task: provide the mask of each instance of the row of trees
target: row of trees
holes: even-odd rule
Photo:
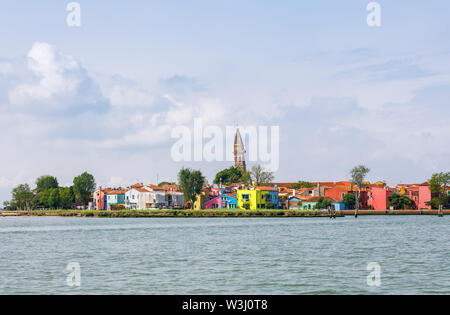
[[[233,166],[227,169],[221,171],[217,173],[214,180],[214,184],[220,184],[229,185],[235,183],[243,183],[249,185],[253,184],[258,186],[270,183],[274,180],[274,173],[260,165],[254,165],[250,171],[245,172],[240,168]]]
[[[28,183],[19,185],[12,190],[12,200],[3,203],[4,207],[11,210],[49,209],[58,209],[56,208],[71,209],[76,204],[85,206],[88,203],[96,187],[95,180],[91,174],[86,172],[74,178],[72,187],[60,187],[56,177],[49,175],[44,175],[38,178],[35,183],[36,187],[32,190]]]

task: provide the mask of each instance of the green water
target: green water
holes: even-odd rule
[[[349,217],[332,220],[325,218],[229,218],[187,219],[177,218],[115,219],[34,217],[0,218],[0,294],[420,294],[450,294],[450,217],[439,218],[435,216],[361,216],[357,219]],[[68,287],[66,265],[74,262],[79,263],[81,270],[81,283],[79,287]],[[381,267],[381,286],[368,287],[366,279],[370,272],[365,269],[370,262],[377,262]]]

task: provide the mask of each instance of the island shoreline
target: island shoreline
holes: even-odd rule
[[[250,218],[255,217],[260,218],[267,217],[276,218],[291,217],[316,218],[321,217],[326,218],[330,217],[328,211],[294,210],[224,210],[130,210],[104,211],[92,210],[33,210],[29,211],[0,211],[0,217],[84,217],[107,218],[169,218],[174,217],[183,218],[221,218],[246,217]],[[361,210],[357,213],[362,216],[371,215],[438,215],[438,210],[387,210],[383,211],[365,210]],[[337,211],[336,217],[353,216],[355,211]],[[450,215],[450,210],[445,210],[443,215]]]

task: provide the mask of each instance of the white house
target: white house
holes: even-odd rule
[[[134,187],[132,186],[125,194],[125,204],[127,209],[144,210],[150,209],[167,208],[183,208],[184,204],[184,197],[183,193],[169,189],[169,190],[153,185],[145,185],[147,186]]]
[[[134,210],[139,209],[139,204],[140,194],[143,192],[147,192],[147,190],[140,188],[132,188],[126,192],[125,195],[125,205],[127,209],[132,209]]]
[[[141,188],[136,189],[139,193],[138,197],[137,208],[141,210],[152,209],[163,208],[167,208],[166,198],[164,189],[157,186],[152,185],[148,185]]]

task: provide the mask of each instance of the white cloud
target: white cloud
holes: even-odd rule
[[[93,82],[88,73],[74,57],[62,53],[56,50],[56,48],[46,43],[36,42],[32,47],[27,56],[28,60],[27,64],[31,75],[32,79],[25,78],[23,83],[19,84],[9,92],[9,103],[19,108],[23,107],[34,111],[34,113],[57,114],[68,111],[72,114],[88,111],[107,110],[108,105],[106,100],[102,95],[100,88]]]
[[[37,83],[27,84],[23,84],[15,88],[10,94],[10,100],[12,104],[21,104],[32,101],[44,101],[48,100],[57,94],[72,94],[82,79],[79,77],[80,67],[73,57],[63,55],[57,52],[54,47],[46,43],[38,43],[34,44],[28,54],[28,66],[38,79]]]

